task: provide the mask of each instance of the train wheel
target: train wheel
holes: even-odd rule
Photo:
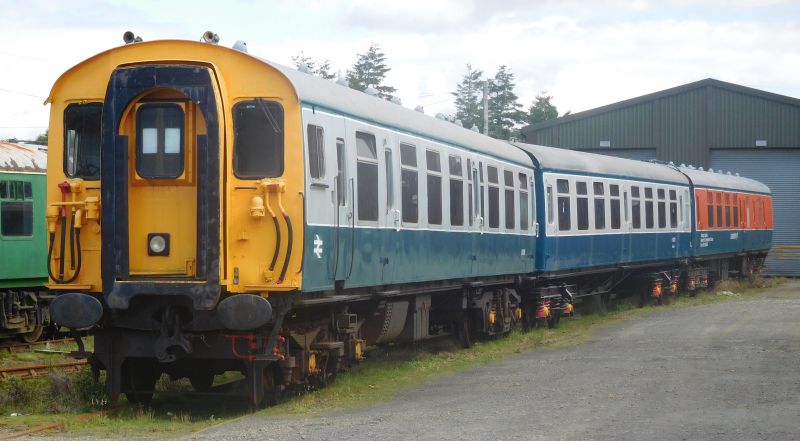
[[[127,386],[124,392],[128,401],[133,404],[141,404],[145,405],[149,404],[152,400],[156,383],[160,377],[160,373],[152,365],[152,363],[142,362],[128,362],[123,366],[122,373],[122,380],[126,382]]]
[[[27,343],[34,343],[40,339],[43,333],[44,327],[38,324],[33,331],[20,335],[21,340]]]
[[[459,339],[461,343],[463,348],[469,348],[473,346],[474,342],[474,336],[470,319],[466,314],[461,320],[461,322],[459,325]]]
[[[189,380],[194,390],[200,392],[206,392],[210,391],[213,385],[214,378],[214,374],[209,372],[197,372],[189,376]]]

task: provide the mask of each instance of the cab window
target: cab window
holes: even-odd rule
[[[102,108],[102,103],[90,103],[88,104],[71,104],[64,110],[64,169],[65,175],[71,178],[81,178],[87,180],[98,180],[100,176],[100,159]]]
[[[242,179],[256,179],[276,177],[283,175],[284,165],[284,110],[278,102],[256,99],[237,103],[233,108],[234,128],[234,138],[233,167],[235,176]]]

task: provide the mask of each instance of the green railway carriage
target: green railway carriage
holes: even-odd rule
[[[35,341],[41,336],[43,329],[50,321],[46,305],[47,297],[42,288],[47,283],[45,221],[44,217],[45,207],[44,197],[46,174],[47,148],[41,146],[0,142],[0,337],[19,336],[28,341]]]

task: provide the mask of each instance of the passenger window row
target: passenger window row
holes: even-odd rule
[[[557,231],[596,231],[621,230],[623,218],[628,223],[630,211],[630,225],[633,230],[663,229],[661,230],[677,229],[686,224],[682,211],[688,210],[683,205],[683,194],[679,195],[677,189],[656,185],[626,185],[607,180],[594,180],[555,178],[556,194],[554,198],[552,182],[548,179],[546,185],[547,223],[554,226],[557,219]],[[575,210],[575,222],[572,221],[572,210]],[[590,225],[590,216],[594,217],[594,222]]]
[[[535,214],[530,212],[535,209],[529,174],[491,164],[489,159],[478,161],[428,147],[424,150],[424,164],[419,164],[417,145],[407,142],[399,142],[400,163],[399,168],[400,200],[399,215],[404,224],[418,224],[420,220],[420,173],[424,174],[427,224],[436,227],[444,225],[443,207],[447,204],[445,193],[449,202],[449,227],[473,226],[476,219],[486,219],[489,230],[499,230],[501,226],[510,231],[527,231],[534,226]],[[377,139],[374,134],[356,130],[356,182],[357,204],[356,216],[359,221],[374,222],[379,220]],[[307,140],[308,172],[312,182],[325,180],[325,130],[321,125],[307,124],[306,131]],[[393,195],[394,174],[392,170],[392,151],[384,140],[385,154],[386,194],[387,208],[394,208]],[[485,213],[484,190],[488,199],[488,212]],[[343,192],[341,178],[337,184],[337,192]],[[337,164],[339,168],[338,175],[342,175],[342,164]],[[501,214],[501,189],[503,201]],[[484,169],[487,177],[484,182]]]

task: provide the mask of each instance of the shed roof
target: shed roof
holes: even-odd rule
[[[753,96],[794,106],[800,107],[800,99],[761,90],[723,81],[711,78],[701,80],[667,89],[584,111],[530,125],[522,128],[523,135],[550,127],[583,119],[627,107],[705,87],[716,87],[734,92]]]
[[[735,190],[749,192],[763,193],[767,194],[771,193],[770,188],[761,182],[752,179],[734,175],[718,172],[705,171],[697,169],[684,167],[679,167],[680,171],[687,175],[691,180],[695,186]]]
[[[564,171],[572,171],[602,175],[608,175],[637,178],[650,180],[688,185],[689,181],[684,175],[673,167],[661,164],[621,158],[572,150],[520,143],[513,143],[514,145],[531,154],[543,170]]]
[[[0,171],[9,171],[26,172],[45,173],[47,166],[47,147],[34,144],[3,142],[0,141]]]

